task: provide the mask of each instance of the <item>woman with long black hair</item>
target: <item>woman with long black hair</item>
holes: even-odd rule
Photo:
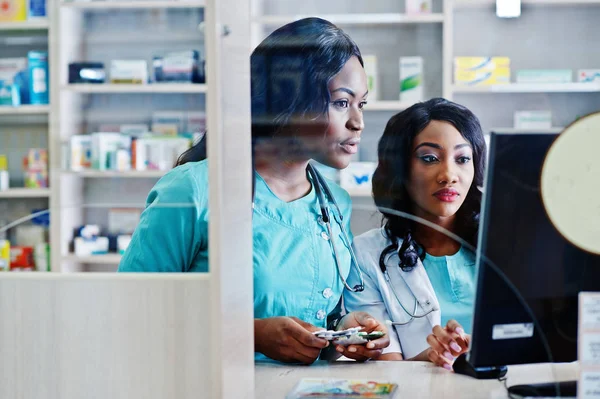
[[[383,215],[384,226],[357,237],[354,242],[359,268],[364,276],[365,288],[363,293],[344,292],[344,302],[349,311],[366,311],[381,320],[390,320],[395,329],[390,329],[390,344],[379,359],[396,360],[429,360],[449,370],[455,358],[467,350],[475,291],[475,255],[472,251],[476,244],[482,195],[479,189],[483,184],[486,153],[484,137],[478,118],[465,107],[443,99],[433,99],[415,105],[391,118],[386,127],[378,147],[379,163],[373,177],[373,197],[378,208]],[[349,278],[350,285],[358,279],[358,274],[352,271]]]

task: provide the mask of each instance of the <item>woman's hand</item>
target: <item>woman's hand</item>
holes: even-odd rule
[[[378,358],[382,353],[382,349],[387,347],[390,343],[386,326],[365,312],[351,312],[342,318],[336,330],[342,330],[354,327],[363,327],[363,330],[367,332],[380,331],[386,334],[382,337],[362,345],[350,345],[346,347],[337,344],[336,349],[339,354],[352,359],[363,362],[372,359]]]
[[[427,337],[427,341],[430,347],[426,352],[428,359],[435,364],[448,370],[452,370],[452,365],[458,356],[468,351],[471,337],[465,333],[459,323],[454,320],[449,320],[445,328],[438,325],[434,327],[432,333]]]
[[[322,329],[301,320],[295,317],[272,317],[263,319],[255,319],[254,324],[255,351],[263,354],[275,360],[288,363],[298,363],[311,364],[317,359],[322,349],[328,346],[329,342],[324,339],[317,337],[311,333]]]

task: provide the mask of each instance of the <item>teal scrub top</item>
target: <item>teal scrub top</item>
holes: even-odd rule
[[[470,334],[472,330],[472,324],[473,308],[476,284],[476,278],[475,255],[467,249],[462,246],[456,254],[449,256],[434,256],[427,254],[422,262],[435,292],[441,309],[441,325],[445,326],[450,319],[454,319],[463,326],[466,333]]]
[[[263,318],[281,316],[293,316],[319,327],[326,327],[327,315],[334,310],[341,296],[344,287],[335,263],[330,239],[335,241],[341,273],[347,278],[350,268],[351,259],[348,247],[353,238],[350,232],[351,202],[348,193],[330,180],[328,185],[340,208],[349,242],[343,239],[339,223],[332,220],[333,237],[329,237],[326,227],[320,218],[321,213],[314,188],[304,197],[288,203],[278,198],[256,172],[253,224],[254,318]],[[140,222],[133,235],[132,240],[119,265],[119,272],[208,272],[208,165],[206,160],[186,164],[175,168],[159,180],[148,196],[146,207],[141,216]],[[330,214],[338,219],[335,207],[330,206]]]

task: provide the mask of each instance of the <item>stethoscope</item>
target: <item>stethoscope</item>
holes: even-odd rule
[[[414,298],[414,308],[412,313],[406,309],[396,292],[392,283],[388,272],[385,263],[386,254],[382,253],[379,260],[379,265],[385,279],[393,294],[403,311],[410,317],[408,321],[404,322],[393,322],[389,320],[385,320],[387,325],[395,325],[400,326],[407,325],[415,319],[423,318],[427,316],[438,309],[434,306],[429,310],[421,314],[417,314],[418,306],[419,304],[416,296],[407,284],[407,286]],[[428,301],[425,305],[429,305]]]
[[[316,169],[310,163],[306,169],[311,177],[321,212],[321,218],[327,229],[334,255],[334,259],[338,273],[346,289],[352,292],[360,292],[364,291],[364,281],[363,276],[358,264],[351,242],[344,226],[342,213],[326,181]],[[338,254],[330,222],[330,216],[325,197],[334,206],[337,213],[337,217],[334,211],[334,218],[340,227],[342,234],[342,239],[350,251],[351,261],[355,268],[359,276],[360,283],[352,287],[349,286],[346,279],[343,274],[340,267]]]

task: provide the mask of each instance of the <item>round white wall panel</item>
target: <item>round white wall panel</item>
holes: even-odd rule
[[[551,146],[543,166],[541,180],[541,191],[543,203],[550,220],[559,232],[572,244],[586,251],[596,254],[600,254],[600,113],[595,113],[587,116],[575,122],[564,131]]]

